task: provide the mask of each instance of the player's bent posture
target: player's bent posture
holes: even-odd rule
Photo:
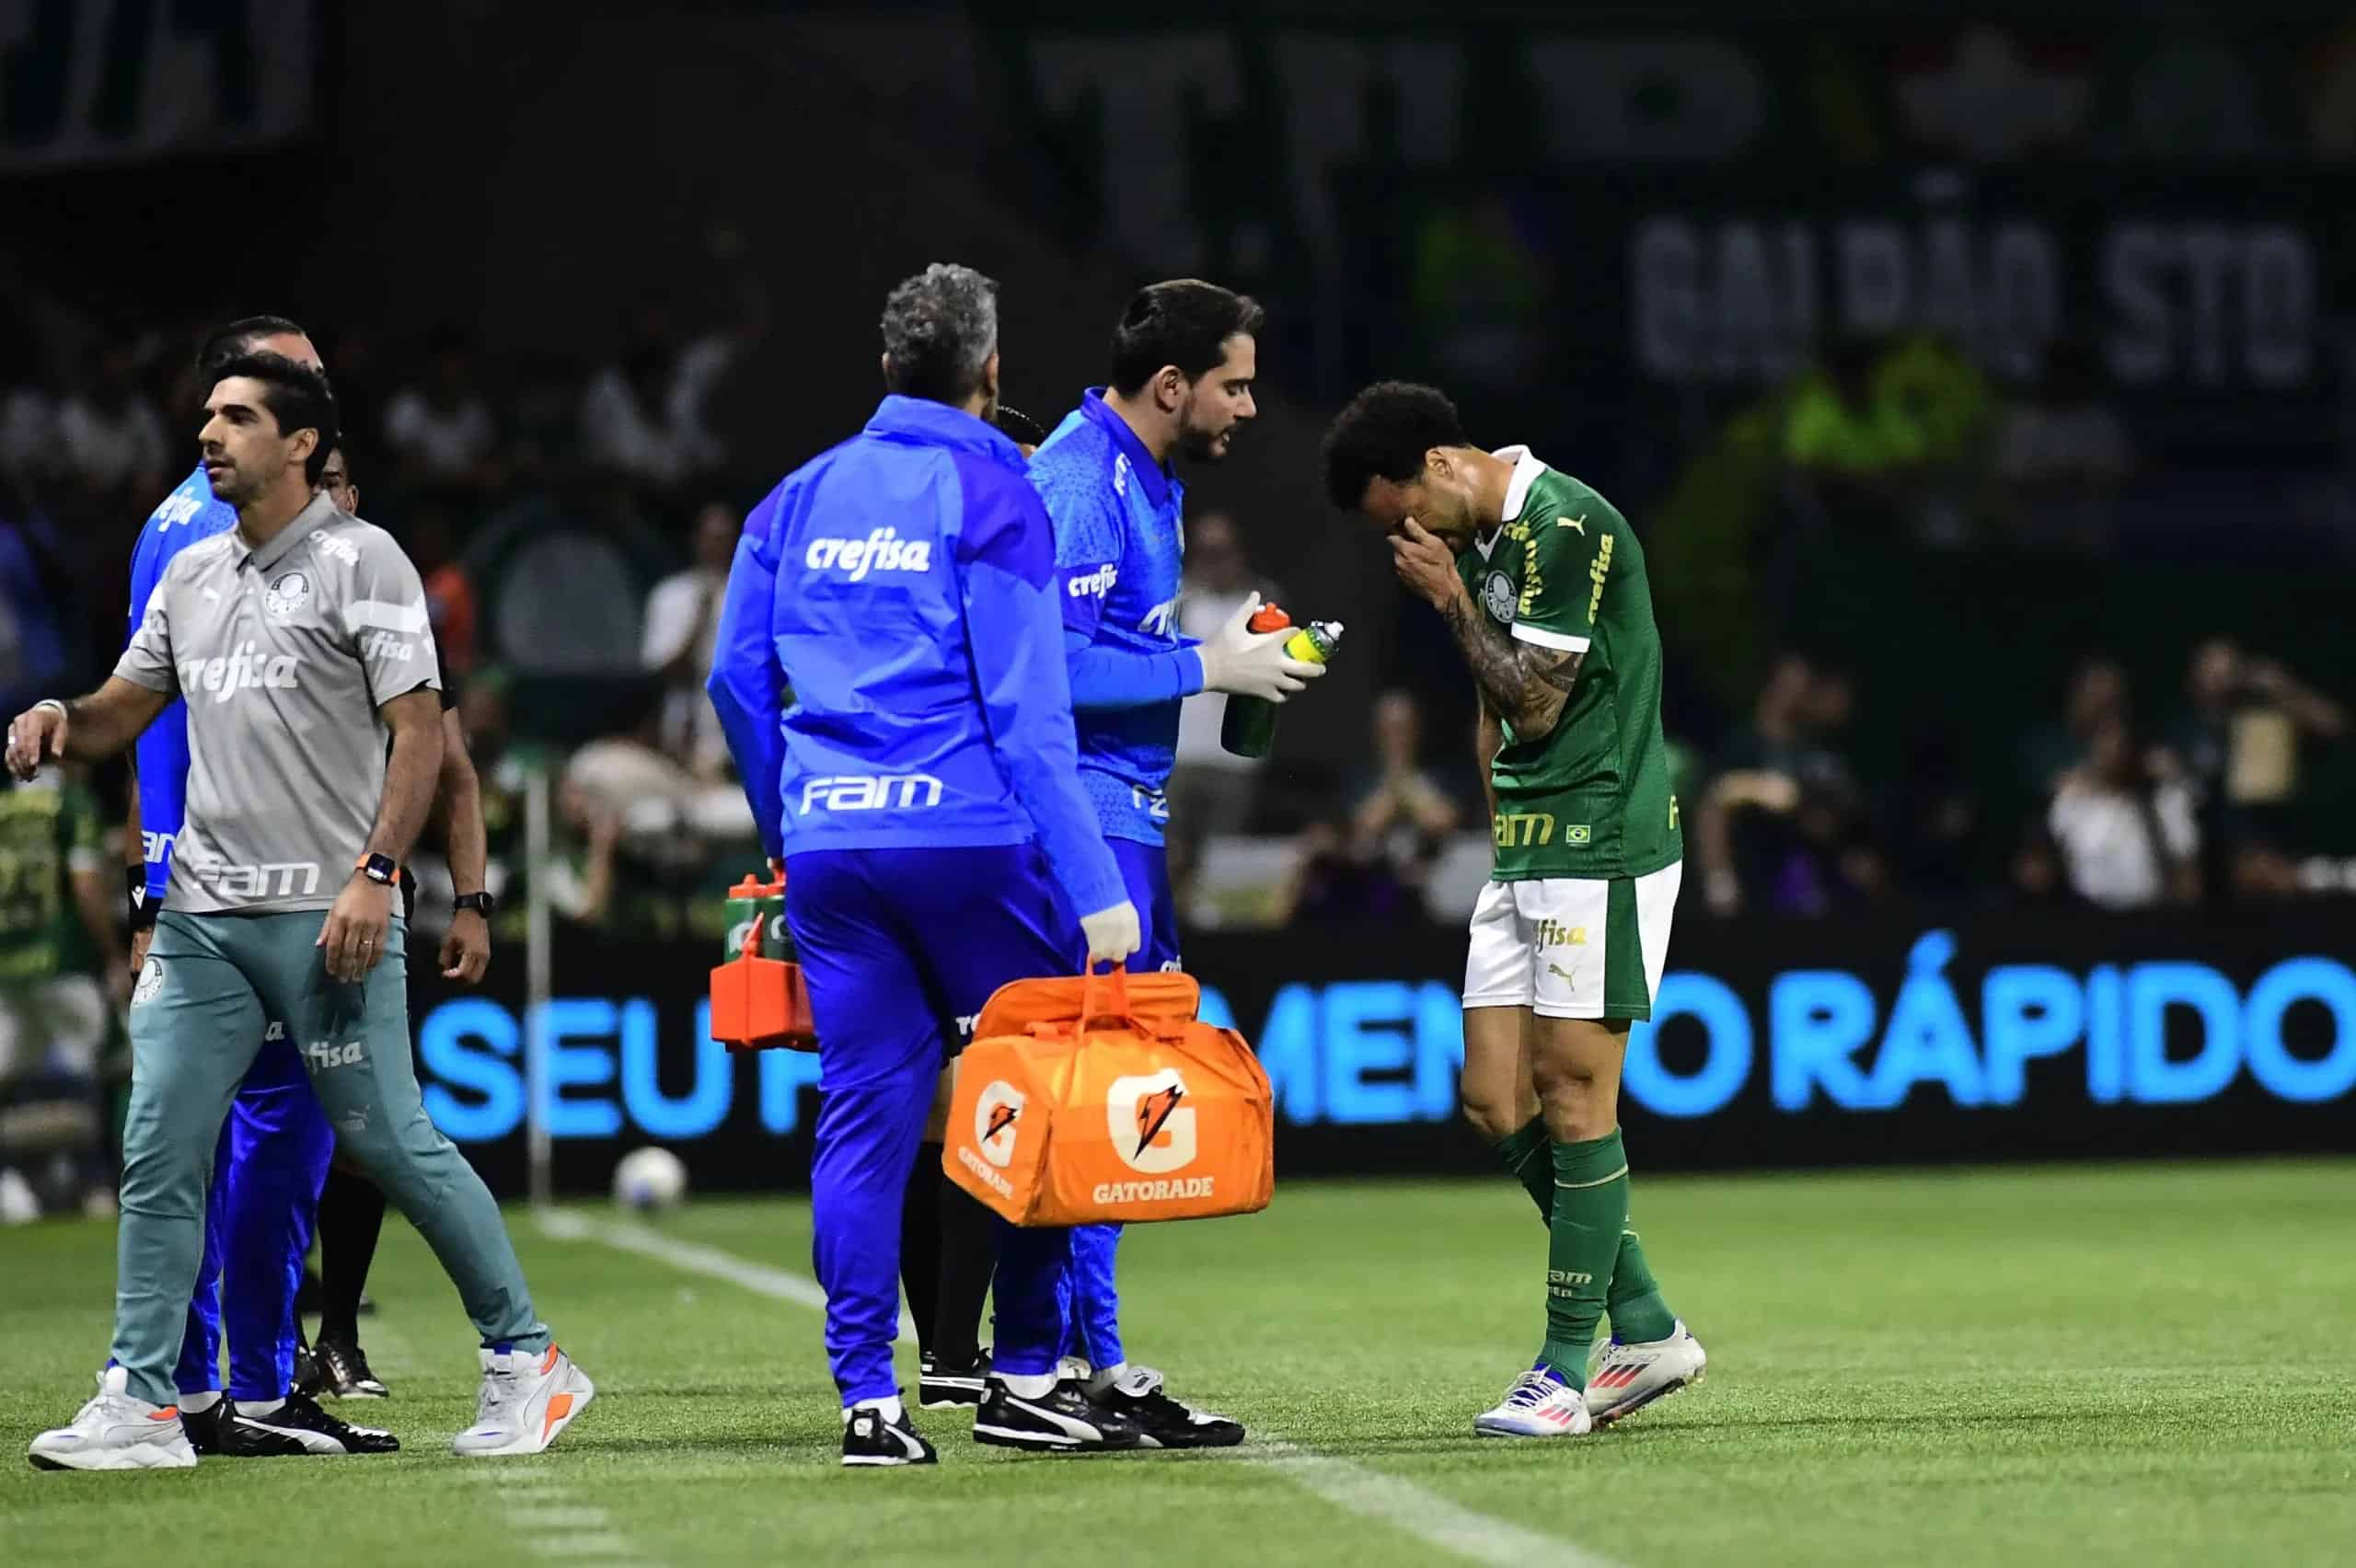
[[[406,924],[393,916],[394,882],[430,806],[442,744],[436,660],[417,572],[390,537],[313,493],[338,427],[333,396],[318,372],[282,356],[257,352],[217,364],[202,439],[211,489],[237,508],[237,527],[183,551],[169,566],[112,678],[78,702],[45,701],[12,721],[6,759],[20,778],[53,756],[95,761],[126,747],[177,694],[189,699],[189,798],[166,900],[131,1008],[134,1078],[125,1128],[113,1357],[73,1424],[37,1436],[29,1456],[41,1468],[110,1470],[189,1467],[197,1461],[173,1404],[171,1373],[202,1244],[205,1189],[216,1136],[271,1016],[285,1021],[344,1151],[379,1182],[438,1254],[480,1336],[482,1381],[476,1423],[453,1444],[465,1456],[540,1452],[585,1408],[595,1390],[538,1321],[494,1202],[478,1176],[424,1115],[410,1062],[404,984]]]
[[[1705,1355],[1663,1301],[1629,1221],[1628,1170],[1616,1111],[1628,1027],[1648,1018],[1663,971],[1681,865],[1681,842],[1661,724],[1661,656],[1641,548],[1621,514],[1597,492],[1517,446],[1486,453],[1466,441],[1452,404],[1435,388],[1393,382],[1369,386],[1338,416],[1323,444],[1329,496],[1387,530],[1399,579],[1440,611],[1476,678],[1496,854],[1492,879],[1472,917],[1465,992],[1464,1112],[1533,1198],[1550,1228],[1545,1336],[1535,1364],[1474,1426],[1482,1435],[1547,1436],[1583,1434],[1701,1378]],[[1615,1332],[1589,1375],[1589,1344],[1607,1309]]]
[[[826,1340],[844,1412],[843,1464],[866,1468],[932,1463],[937,1457],[905,1411],[892,1368],[903,1200],[956,1017],[973,1015],[1001,983],[1069,969],[1078,929],[1090,961],[1123,961],[1138,947],[1138,919],[1081,794],[1056,605],[1051,529],[1014,444],[989,424],[999,386],[996,284],[970,269],[939,263],[892,291],[882,318],[885,397],[861,432],[791,473],[749,516],[729,577],[709,685],[768,853],[787,866],[787,915],[807,982],[820,1044],[822,1102],[812,1167],[815,1266],[827,1297]],[[1055,1376],[1061,1321],[1057,1298],[1070,1232],[1001,1227],[992,1393],[1004,1418],[976,1423],[976,1439],[1069,1452],[1137,1447],[1137,1427],[1091,1405]]]
[[[1032,455],[1030,474],[1055,525],[1057,567],[1084,789],[1143,920],[1142,945],[1131,969],[1178,969],[1179,936],[1164,848],[1168,792],[1184,698],[1212,689],[1282,701],[1323,670],[1284,653],[1285,633],[1250,633],[1254,594],[1209,641],[1195,644],[1174,627],[1183,551],[1184,488],[1172,466],[1179,453],[1203,462],[1223,458],[1239,427],[1255,415],[1256,336],[1265,316],[1256,302],[1205,282],[1180,279],[1150,285],[1131,299],[1113,336],[1109,386],[1091,389]],[[1138,1422],[1155,1447],[1230,1447],[1245,1435],[1235,1421],[1189,1408],[1164,1392],[1161,1373],[1127,1364],[1119,1328],[1114,1264],[1119,1226],[1082,1226],[1073,1232],[1068,1342],[1089,1398]]]

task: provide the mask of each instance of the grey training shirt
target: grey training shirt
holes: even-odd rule
[[[190,760],[185,823],[177,839],[165,909],[191,913],[300,911],[330,907],[362,854],[379,807],[387,767],[388,732],[377,714],[379,705],[421,687],[440,689],[438,666],[421,577],[403,551],[384,530],[343,513],[320,495],[260,551],[250,550],[236,527],[181,551],[169,564],[114,673],[130,683],[186,698]]]

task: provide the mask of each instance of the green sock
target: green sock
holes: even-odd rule
[[[1555,1182],[1552,1154],[1553,1146],[1542,1117],[1534,1117],[1527,1125],[1493,1144],[1493,1149],[1508,1170],[1525,1186],[1537,1206],[1542,1222],[1551,1222]]]
[[[1665,1339],[1675,1331],[1676,1320],[1650,1272],[1635,1230],[1623,1228],[1614,1272],[1607,1295],[1607,1309],[1614,1333],[1623,1342],[1635,1343]]]
[[[1576,1143],[1555,1143],[1552,1148],[1555,1189],[1550,1226],[1546,1336],[1539,1358],[1572,1387],[1584,1389],[1588,1354],[1603,1311],[1627,1216],[1627,1168],[1618,1129],[1601,1138]]]

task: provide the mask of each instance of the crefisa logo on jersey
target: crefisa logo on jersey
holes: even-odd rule
[[[872,573],[927,572],[930,566],[930,540],[901,540],[893,527],[877,527],[865,538],[813,538],[805,552],[805,565],[812,570],[838,570],[847,572],[851,582],[860,582]]]
[[[311,586],[306,574],[299,571],[289,571],[271,582],[266,591],[264,602],[265,609],[274,619],[284,620],[306,605],[311,596]]]
[[[1516,620],[1517,596],[1510,580],[1503,571],[1492,571],[1484,581],[1481,596],[1484,608],[1495,620],[1509,624]]]

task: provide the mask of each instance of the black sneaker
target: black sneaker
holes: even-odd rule
[[[389,1389],[374,1375],[364,1353],[356,1343],[323,1340],[313,1349],[312,1355],[318,1368],[320,1392],[341,1399],[382,1399],[389,1397]]]
[[[399,1442],[390,1432],[352,1425],[325,1412],[307,1394],[291,1393],[278,1411],[260,1416],[233,1412],[220,1424],[218,1453],[225,1457],[342,1456],[398,1451]]]
[[[1097,1409],[1118,1413],[1139,1430],[1142,1447],[1165,1449],[1232,1447],[1242,1443],[1246,1428],[1231,1419],[1210,1412],[1196,1411],[1165,1393],[1163,1376],[1150,1367],[1135,1366],[1104,1389],[1090,1388],[1088,1397]]]
[[[297,1328],[297,1343],[294,1353],[291,1383],[294,1390],[315,1399],[324,1391],[323,1375],[315,1359],[312,1348],[298,1321]]]
[[[936,1464],[936,1449],[915,1430],[905,1412],[897,1421],[887,1420],[881,1410],[872,1405],[860,1405],[849,1410],[844,1430],[841,1463],[846,1467],[881,1468]]]
[[[1047,1395],[1036,1398],[1016,1395],[1000,1377],[991,1376],[976,1414],[973,1435],[975,1442],[1039,1452],[1083,1453],[1130,1449],[1141,1446],[1144,1435],[1124,1413],[1091,1403],[1078,1382],[1062,1378]]]
[[[202,1412],[192,1412],[182,1406],[179,1412],[184,1432],[193,1450],[200,1456],[218,1453],[220,1449],[220,1431],[230,1402],[224,1397],[214,1401],[211,1407]]]
[[[924,1352],[920,1358],[919,1403],[928,1410],[980,1405],[991,1367],[989,1350],[982,1348],[969,1364],[942,1364],[932,1352]]]

